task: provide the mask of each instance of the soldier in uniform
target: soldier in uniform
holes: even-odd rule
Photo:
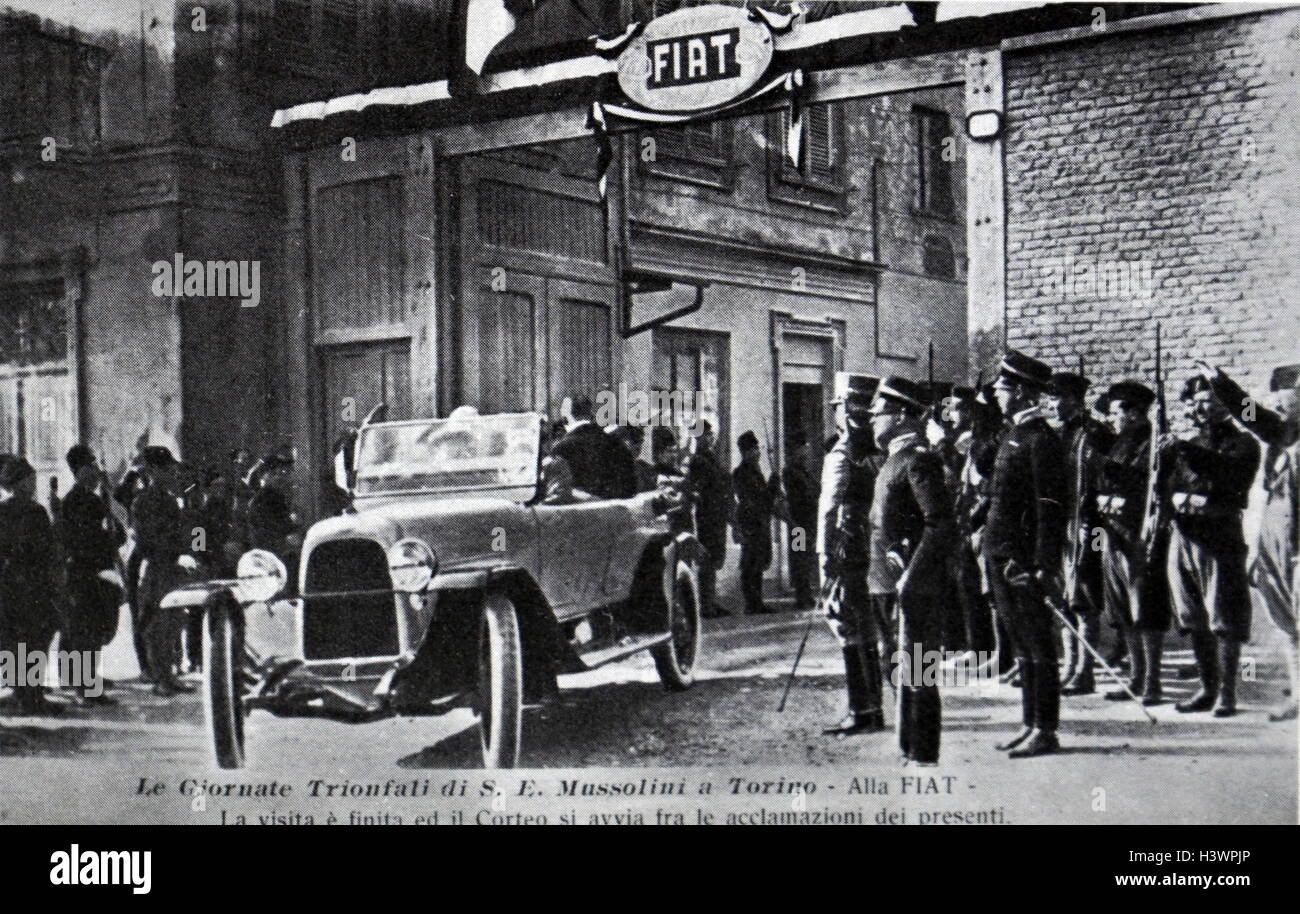
[[[1093,485],[1098,459],[1110,450],[1115,437],[1107,429],[1091,419],[1086,403],[1089,381],[1080,374],[1060,372],[1053,375],[1045,400],[1047,417],[1061,435],[1066,458],[1066,522],[1062,558],[1063,581],[1066,585],[1064,607],[1069,620],[1091,646],[1098,643],[1102,605],[1102,573],[1100,553],[1090,547],[1089,537],[1097,522]],[[1076,635],[1063,626],[1064,665],[1062,695],[1092,694],[1095,690],[1092,655]]]
[[[955,594],[963,617],[966,653],[958,663],[969,663],[975,660],[978,652],[991,651],[995,645],[991,612],[985,595],[978,561],[973,547],[972,512],[978,498],[976,479],[978,472],[973,465],[977,443],[987,440],[988,435],[984,428],[988,423],[979,421],[981,406],[976,399],[977,392],[971,387],[958,385],[952,389],[948,409],[953,437],[951,449],[945,459],[945,477],[953,503],[957,535],[948,563]]]
[[[777,509],[779,486],[775,474],[765,480],[760,469],[761,452],[757,438],[751,430],[739,435],[737,442],[741,463],[733,473],[733,489],[735,497],[734,535],[741,548],[740,565],[741,584],[746,614],[761,614],[769,611],[762,597],[763,572],[770,566],[772,554],[771,521]]]
[[[1065,479],[1063,446],[1037,406],[1052,377],[1045,363],[1009,349],[1002,360],[994,391],[1001,410],[1009,420],[1002,433],[991,480],[991,497],[982,546],[988,564],[995,605],[1013,645],[1022,682],[1023,729],[999,747],[1013,758],[1036,756],[1059,749],[1056,731],[1059,721],[1060,686],[1055,625],[1047,599],[1061,593],[1061,546],[1064,523]]]
[[[1202,688],[1190,699],[1175,706],[1183,713],[1211,710],[1219,718],[1236,714],[1236,680],[1241,644],[1249,638],[1251,611],[1242,516],[1261,456],[1257,440],[1233,424],[1232,414],[1216,399],[1210,382],[1198,374],[1186,382],[1180,399],[1189,404],[1197,433],[1188,440],[1166,435],[1159,440],[1161,468],[1169,467],[1167,485],[1161,485],[1173,515],[1167,558],[1167,570],[1178,627],[1190,634]]]
[[[1157,395],[1137,381],[1123,381],[1110,386],[1103,398],[1116,439],[1097,467],[1094,501],[1102,535],[1102,559],[1105,612],[1128,645],[1132,693],[1141,695],[1143,705],[1156,705],[1163,699],[1160,674],[1163,637],[1170,624],[1171,610],[1163,569],[1143,568],[1145,559],[1141,537],[1146,499],[1150,481],[1149,454],[1152,428],[1147,414]],[[1105,694],[1109,700],[1128,700],[1128,691],[1118,689]]]
[[[939,755],[941,716],[940,694],[935,684],[924,685],[925,671],[913,667],[911,660],[941,648],[942,612],[947,581],[947,556],[952,547],[955,530],[952,504],[945,484],[943,459],[926,444],[925,431],[926,400],[919,384],[895,376],[880,384],[870,413],[875,445],[888,453],[875,481],[871,512],[871,553],[869,574],[874,590],[879,583],[895,588],[901,626],[897,644],[902,656],[899,667],[897,725],[900,748],[905,758],[923,764],[937,764]]]
[[[817,524],[817,541],[823,598],[843,651],[849,714],[824,730],[829,736],[884,730],[881,669],[878,642],[881,635],[867,587],[870,552],[869,516],[876,474],[882,462],[871,435],[869,410],[879,380],[865,374],[837,373],[834,403],[837,407],[840,434],[823,461]]]
[[[1256,403],[1236,382],[1223,372],[1199,362],[1204,377],[1210,381],[1218,400],[1232,411],[1235,419],[1266,446],[1263,480],[1265,500],[1254,560],[1250,569],[1252,588],[1277,628],[1282,632],[1291,681],[1291,695],[1270,713],[1271,721],[1295,720],[1300,689],[1300,635],[1297,628],[1295,578],[1300,571],[1300,455],[1300,365],[1281,366],[1273,372],[1270,383],[1274,409]]]
[[[80,687],[82,701],[88,703],[111,703],[111,699],[93,686],[97,680],[94,657],[112,640],[117,628],[121,592],[112,580],[118,569],[118,549],[125,540],[124,532],[110,513],[101,492],[103,473],[92,450],[84,444],[76,444],[67,453],[67,463],[74,476],[74,483],[63,501],[61,531],[66,555],[69,604],[68,645],[69,650],[90,652],[92,665]]]
[[[159,605],[166,594],[185,582],[187,575],[198,570],[198,562],[191,552],[191,530],[186,527],[180,502],[178,466],[172,453],[164,446],[147,446],[141,454],[148,485],[136,495],[132,507],[133,532],[143,561],[137,595],[150,670],[155,680],[154,692],[164,697],[194,689],[178,680],[175,672],[179,642],[179,619],[175,613],[163,611]]]
[[[56,612],[57,564],[59,554],[51,522],[44,508],[35,501],[36,477],[33,468],[23,458],[12,455],[0,455],[0,644],[5,650],[16,651],[21,644],[29,651],[47,651],[59,625]],[[55,715],[62,711],[63,706],[47,701],[43,687],[20,680],[13,682],[12,713],[23,715]]]

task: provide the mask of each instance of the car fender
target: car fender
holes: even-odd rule
[[[697,564],[706,559],[706,552],[703,546],[693,533],[684,531],[678,533],[663,546],[663,554],[662,585],[667,606],[671,606],[674,597],[677,561],[692,561]]]

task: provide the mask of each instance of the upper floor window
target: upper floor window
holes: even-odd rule
[[[953,217],[955,208],[952,181],[953,163],[956,157],[956,142],[949,117],[945,112],[917,106],[913,112],[917,145],[916,153],[918,162],[916,204],[918,209],[927,214],[948,218]]]
[[[782,201],[843,212],[846,206],[847,184],[845,173],[845,128],[842,106],[830,104],[808,106],[803,113],[803,131],[799,165],[793,165],[787,153],[791,124],[791,112],[787,109],[775,115],[769,123],[769,196]]]
[[[94,145],[101,139],[101,87],[103,66],[108,54],[103,49],[82,40],[70,29],[60,35],[46,31],[35,17],[0,13],[0,99],[0,140],[50,138],[58,147]]]
[[[648,173],[681,181],[727,190],[734,186],[735,166],[733,151],[734,124],[729,120],[693,122],[661,128],[640,137],[637,153],[643,169]]]

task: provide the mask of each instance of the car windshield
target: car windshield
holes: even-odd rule
[[[539,464],[541,418],[536,412],[389,423],[364,427],[358,440],[356,490],[358,495],[535,487]]]

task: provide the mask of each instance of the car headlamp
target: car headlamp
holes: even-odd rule
[[[270,551],[259,549],[253,549],[243,554],[238,562],[236,571],[238,582],[236,589],[241,602],[267,602],[287,586],[287,571],[283,562]]]
[[[416,539],[404,539],[393,545],[388,551],[389,568],[394,588],[405,593],[420,593],[427,589],[437,570],[437,559],[435,553],[421,541]]]

